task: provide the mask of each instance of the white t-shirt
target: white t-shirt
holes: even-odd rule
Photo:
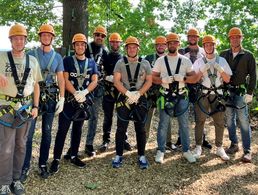
[[[177,64],[179,57],[182,59],[180,68],[178,74],[180,74],[183,76],[184,76],[188,73],[193,71],[191,61],[186,57],[180,54],[176,55],[178,56],[173,56],[165,55],[167,56],[170,69],[170,70],[173,76],[174,75],[176,70]],[[163,78],[169,76],[167,70],[164,58],[166,56],[159,57],[156,61],[152,70],[155,72],[160,73],[160,77]],[[180,82],[179,85],[179,89],[183,88],[185,85],[185,83],[184,82]],[[165,88],[169,89],[169,85],[167,84],[162,84],[164,83],[160,84]]]
[[[7,95],[12,97],[16,97],[18,91],[16,85],[14,81],[14,77],[12,76],[12,72],[10,63],[7,54],[7,52],[0,52],[0,74],[6,76],[7,78],[8,83],[6,87],[2,88],[0,88],[0,94],[3,95]],[[34,83],[42,80],[40,69],[38,62],[36,58],[32,56],[29,56],[29,67],[31,68],[27,79],[26,82],[25,88],[26,88],[26,95],[23,96],[27,96],[32,94],[34,89]],[[21,81],[23,77],[24,71],[26,64],[26,56],[25,54],[23,58],[17,58],[13,57],[19,79]],[[25,94],[25,89],[24,91]]]
[[[218,64],[224,69],[225,73],[229,74],[230,76],[232,75],[232,71],[231,71],[230,67],[227,62],[223,57],[219,57],[219,59]],[[208,73],[207,71],[203,73],[203,77],[201,81],[201,84],[208,88],[211,88],[211,80],[208,75]],[[203,59],[204,58],[200,58],[196,60],[193,66],[193,68],[195,72],[199,72],[201,67],[202,67],[206,64],[205,63]],[[216,62],[216,57],[212,59],[210,59],[206,58],[208,64],[210,64],[210,69],[209,69],[212,74],[214,74],[214,65]],[[218,87],[222,85],[223,83],[223,81],[219,72],[217,70],[217,76],[215,80],[215,87]],[[222,91],[220,90],[217,91],[221,94],[222,94]],[[204,91],[202,92],[206,93],[208,92]],[[214,94],[213,91],[212,93]]]

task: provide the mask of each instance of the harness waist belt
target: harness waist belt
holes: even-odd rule
[[[5,95],[0,95],[0,100],[10,101],[15,102],[20,102],[27,101],[32,99],[32,95],[31,95],[24,97],[19,98],[15,97],[13,97]]]

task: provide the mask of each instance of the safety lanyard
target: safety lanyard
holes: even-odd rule
[[[94,56],[93,53],[92,47],[90,43],[89,45],[90,57],[96,62],[98,66],[99,66],[101,58],[102,58],[103,53],[103,49],[101,46],[99,53]],[[97,57],[95,60],[96,55]]]
[[[151,68],[153,68],[157,58],[157,54],[153,54],[153,60],[151,64]]]
[[[56,53],[54,50],[53,53],[50,59],[46,68],[47,69],[42,70],[44,69],[40,70],[42,71],[42,75],[45,81],[47,78],[48,74],[50,74],[52,76],[56,75],[54,73],[50,73],[50,70],[51,66],[53,63]],[[34,52],[35,55],[39,63],[40,63],[40,61],[37,49],[35,49]],[[41,67],[43,67],[42,64]]]
[[[14,78],[14,79],[18,92],[16,97],[18,98],[23,97],[23,93],[25,85],[26,85],[26,81],[28,77],[30,72],[29,63],[29,55],[26,54],[26,63],[24,72],[23,77],[21,81],[20,80],[18,76],[17,71],[13,58],[11,51],[9,51],[8,53],[7,51],[8,58],[11,66],[12,74]]]
[[[214,67],[214,73],[212,73],[210,69],[207,70],[208,76],[211,82],[212,87],[215,88],[215,83],[217,76],[217,71]],[[219,64],[219,56],[216,56],[215,63]],[[203,59],[205,65],[206,64],[208,63],[206,57],[201,58]]]
[[[175,89],[178,93],[179,87],[179,82],[175,81],[174,82],[169,84],[169,89],[174,91]],[[169,76],[172,76],[172,73],[169,66],[168,58],[169,57],[165,56],[164,59],[167,71]],[[180,69],[182,59],[179,57],[177,63],[175,74],[178,74]]]
[[[141,62],[142,59],[140,58],[138,59],[138,63],[134,74],[134,78],[132,80],[132,77],[129,65],[128,60],[126,56],[123,57],[126,67],[127,74],[128,76],[128,80],[130,85],[130,89],[133,91],[134,90],[136,90],[136,86],[137,80],[139,73]]]
[[[84,69],[82,73],[81,73],[77,58],[76,57],[75,55],[71,56],[73,57],[75,67],[77,72],[77,77],[78,85],[79,89],[80,87],[81,89],[84,82],[85,78],[87,78],[88,61],[88,58],[85,59],[84,65]]]

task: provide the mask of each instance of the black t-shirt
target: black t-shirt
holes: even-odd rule
[[[109,52],[107,57],[107,61],[106,59],[104,66],[104,70],[107,76],[108,75],[112,75],[113,73],[114,68],[118,60],[122,58],[123,56],[122,54],[113,52]]]
[[[85,89],[89,84],[91,81],[91,76],[94,74],[98,74],[97,67],[95,61],[91,59],[87,58],[88,64],[86,62],[85,64],[86,60],[77,60],[79,67],[80,71],[80,75],[78,75],[74,60],[72,56],[69,56],[64,58],[64,72],[68,72],[69,76],[69,79],[73,85],[76,90],[78,90],[78,84],[81,83],[80,85]],[[86,64],[87,66],[86,71],[85,68]]]
[[[156,60],[161,56],[156,55],[158,54],[157,53],[155,54],[151,54],[146,56],[145,58],[148,62],[149,60],[149,62],[151,66],[152,69],[154,65]]]

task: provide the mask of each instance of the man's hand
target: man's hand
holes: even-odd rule
[[[31,113],[33,119],[35,119],[38,115],[38,108],[32,108]]]
[[[3,88],[7,86],[8,82],[7,78],[3,75],[0,75],[0,88]]]
[[[55,115],[57,115],[63,111],[65,98],[64,97],[60,97],[60,100],[57,102],[56,107]]]
[[[252,102],[253,96],[249,94],[245,94],[243,97],[245,103],[247,104]]]
[[[174,81],[174,77],[172,76],[167,76],[162,78],[162,83],[165,84],[169,84],[173,82]]]

